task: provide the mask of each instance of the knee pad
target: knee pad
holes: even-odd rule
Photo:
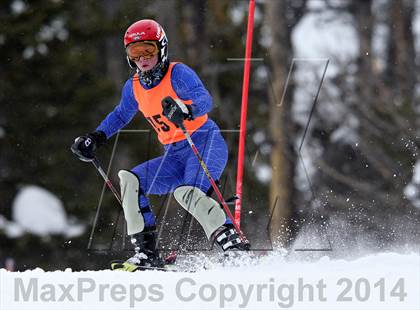
[[[194,217],[200,224],[203,228],[208,239],[210,240],[211,236],[218,228],[224,224],[226,220],[226,216],[220,204],[210,197],[207,196],[204,192],[197,188],[192,186],[180,186],[174,192],[174,196],[178,203]]]
[[[139,205],[140,183],[138,178],[133,172],[126,170],[121,170],[117,173],[120,179],[120,184],[122,204],[123,209],[125,218],[127,225],[127,231],[128,235],[132,235],[143,231],[145,225],[143,217],[140,211]]]

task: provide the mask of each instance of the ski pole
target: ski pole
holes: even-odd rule
[[[179,125],[192,149],[198,160],[205,173],[211,184],[217,196],[219,201],[230,219],[235,228],[238,232],[240,237],[244,242],[244,243],[249,244],[249,242],[244,234],[239,227],[234,219],[232,214],[221,193],[210,173],[199,152],[191,138],[190,134],[187,131],[184,125],[182,123]]]
[[[111,181],[108,177],[107,175],[102,168],[100,164],[98,159],[95,157],[92,161],[92,163],[104,180],[108,188],[111,190],[115,197],[118,201],[121,206],[122,204],[122,200],[119,193],[113,185]]]
[[[121,206],[122,206],[122,201],[120,196],[118,192],[113,185],[111,181],[100,165],[99,161],[95,156],[94,159],[91,161],[94,166],[97,170],[104,180],[106,185],[110,189]],[[95,229],[98,221],[102,197],[101,199],[97,209],[95,217],[93,223],[92,228],[89,239],[87,249],[90,250],[92,246]]]

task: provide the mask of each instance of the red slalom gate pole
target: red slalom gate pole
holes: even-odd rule
[[[252,43],[254,23],[255,0],[249,0],[249,9],[247,31],[246,46],[244,68],[241,109],[240,128],[240,132],[238,156],[236,191],[236,195],[238,198],[235,203],[234,219],[238,227],[240,227],[240,220],[242,201],[242,187],[243,181],[244,159],[245,148],[246,132],[247,107],[248,103],[249,80],[250,72],[250,66],[252,51]]]

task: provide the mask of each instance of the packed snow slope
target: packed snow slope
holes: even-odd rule
[[[98,271],[73,272],[69,270],[48,272],[38,269],[22,272],[9,272],[4,269],[0,270],[0,309],[6,310],[17,309],[62,309],[171,309],[357,309],[420,309],[420,257],[419,253],[405,254],[387,253],[371,255],[353,260],[331,260],[326,257],[310,262],[301,261],[290,262],[282,256],[273,253],[265,257],[233,259],[229,262],[207,264],[207,270],[201,269],[195,272],[177,272],[145,271],[133,273],[106,270]]]

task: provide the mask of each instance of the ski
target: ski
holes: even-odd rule
[[[174,268],[177,256],[176,252],[171,252],[169,255],[164,258],[164,263],[162,267],[156,266],[141,266],[127,262],[128,261],[116,260],[112,261],[110,265],[111,265],[111,270],[115,271],[116,270],[124,271],[128,272],[143,271],[148,270],[169,271],[173,271],[171,272],[178,271]]]
[[[134,272],[141,271],[151,271],[155,270],[158,271],[171,272],[175,272],[179,271],[173,266],[175,265],[171,264],[165,265],[161,267],[149,266],[140,266],[126,262],[122,261],[114,261],[112,262],[111,263],[111,270],[116,271]]]

